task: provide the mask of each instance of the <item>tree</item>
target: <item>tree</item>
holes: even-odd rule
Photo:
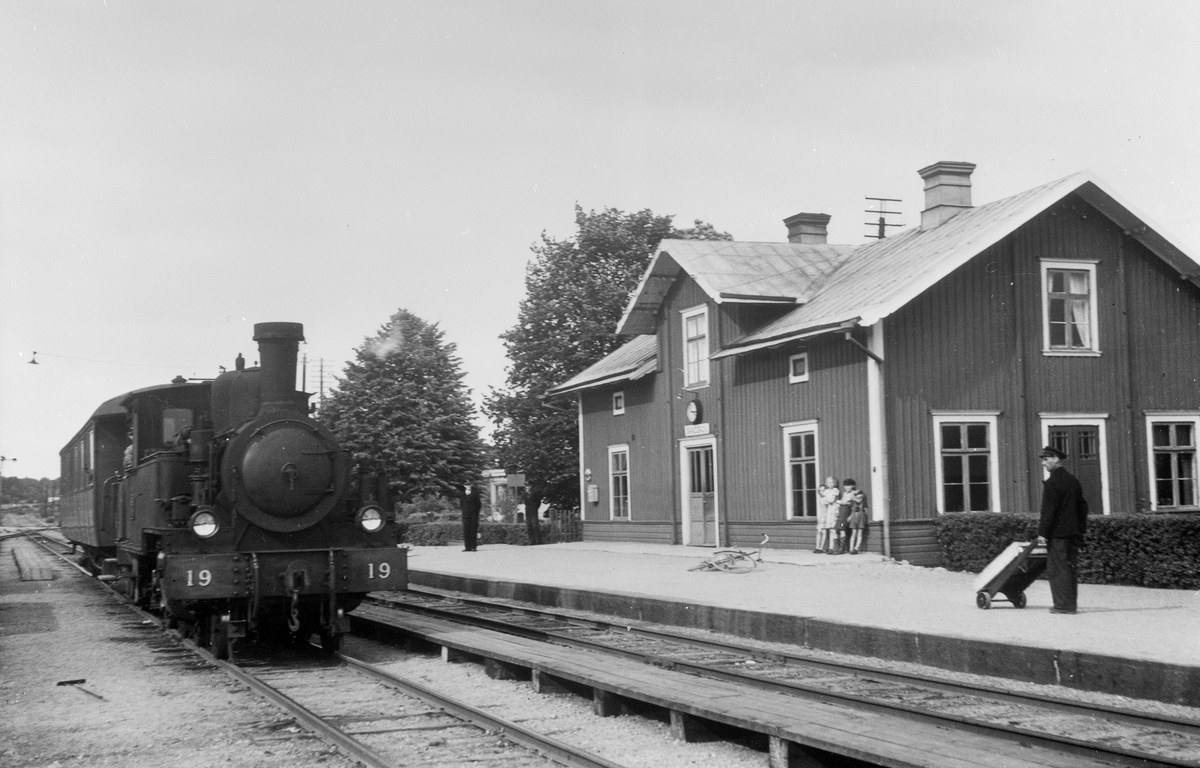
[[[531,542],[538,544],[537,511],[543,501],[566,510],[578,506],[578,435],[575,409],[564,403],[546,403],[541,397],[547,390],[585,369],[625,342],[614,331],[629,298],[660,241],[665,238],[728,240],[732,237],[698,220],[692,229],[674,230],[671,216],[655,216],[649,209],[630,214],[614,209],[586,213],[577,205],[575,210],[576,236],[558,241],[543,233],[526,272],[526,298],[521,302],[517,324],[502,335],[510,362],[505,389],[491,389],[483,409],[496,425],[494,437],[501,462],[511,472],[523,472],[526,477],[525,515]]]
[[[470,421],[474,411],[453,344],[446,343],[439,328],[402,309],[356,351],[356,360],[348,363],[337,389],[327,397],[319,417],[331,428],[360,471],[386,475],[395,501],[411,502],[423,496],[457,497],[463,483],[476,481],[483,467],[483,449],[476,426]]]

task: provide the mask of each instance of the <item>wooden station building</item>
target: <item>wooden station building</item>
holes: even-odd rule
[[[813,548],[818,485],[826,476],[855,479],[868,496],[873,517],[866,548],[918,564],[939,562],[932,522],[944,512],[1036,512],[1043,476],[1036,454],[1041,445],[1058,446],[1083,484],[1093,515],[1196,510],[1196,446],[1200,423],[1200,263],[1104,183],[1087,172],[1073,175],[985,205],[972,206],[970,162],[938,162],[919,171],[926,188],[920,226],[862,245],[826,244],[827,215],[804,213],[786,219],[787,243],[665,240],[659,245],[616,330],[630,341],[547,394],[578,398],[583,538],[701,546],[757,544],[768,533],[773,547]]]

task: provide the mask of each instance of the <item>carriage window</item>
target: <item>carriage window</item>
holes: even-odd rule
[[[162,439],[163,443],[170,443],[178,433],[186,427],[192,426],[193,420],[193,413],[191,409],[175,409],[170,408],[164,409],[162,421],[163,430]]]

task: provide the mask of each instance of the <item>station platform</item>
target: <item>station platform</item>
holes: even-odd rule
[[[872,553],[833,556],[793,550],[763,550],[760,567],[746,574],[687,570],[711,554],[712,549],[620,542],[576,542],[536,546],[483,545],[474,553],[457,546],[413,548],[409,555],[411,584],[712,631],[820,650],[921,664],[949,670],[1200,707],[1200,592],[1080,584],[1077,615],[1050,614],[1049,584],[1042,579],[1029,586],[1024,610],[999,601],[986,611],[975,605],[974,574],[900,564]]]

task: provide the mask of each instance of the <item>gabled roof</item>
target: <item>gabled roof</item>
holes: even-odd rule
[[[1181,277],[1200,286],[1200,262],[1093,174],[1085,171],[963,212],[933,228],[907,230],[888,238],[857,246],[719,241],[663,240],[630,301],[616,331],[620,334],[643,334],[547,394],[561,394],[616,381],[637,379],[657,366],[655,337],[657,314],[667,292],[681,274],[688,274],[714,302],[792,303],[797,307],[778,319],[732,342],[711,357],[722,358],[850,327],[871,325],[895,312],[968,261],[1071,194],[1077,194],[1177,271]]]
[[[547,390],[547,396],[560,395],[583,389],[625,380],[634,381],[657,369],[657,338],[654,334],[637,336],[602,359],[564,383]]]
[[[871,325],[893,313],[972,258],[1070,194],[1078,194],[1179,272],[1181,277],[1200,284],[1200,264],[1090,173],[1080,173],[961,213],[938,226],[928,229],[913,229],[855,248],[808,302],[775,321],[732,342],[712,357],[721,358],[853,325]]]
[[[626,308],[617,330],[619,334],[655,333],[657,313],[667,292],[681,273],[687,273],[714,302],[739,302],[796,304],[810,301],[830,274],[834,272],[855,246],[811,244],[690,240],[663,240]]]

